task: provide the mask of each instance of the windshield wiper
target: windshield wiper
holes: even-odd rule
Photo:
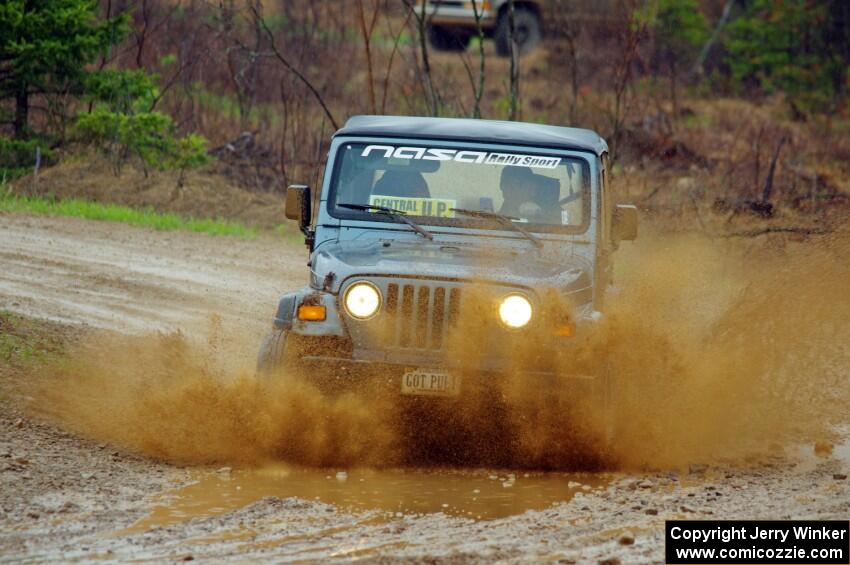
[[[493,219],[504,225],[509,227],[520,233],[535,245],[539,249],[543,249],[543,242],[538,238],[514,222],[518,218],[496,213],[476,210],[472,210],[457,208],[451,208],[451,210],[462,215],[481,218]]]
[[[392,208],[382,206],[347,203],[337,203],[338,207],[356,210],[371,211],[389,216],[402,221],[411,227],[416,233],[429,240],[435,239],[432,234],[424,228],[407,217],[406,212]]]

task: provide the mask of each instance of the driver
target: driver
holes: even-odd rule
[[[529,167],[505,166],[502,171],[500,179],[500,187],[504,201],[498,213],[517,218],[531,218],[539,215],[542,211],[541,207],[536,201],[536,185],[533,172]]]

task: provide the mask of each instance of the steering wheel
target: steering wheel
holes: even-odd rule
[[[582,191],[576,191],[571,193],[565,197],[559,200],[558,203],[561,206],[573,202],[579,199],[582,195]]]

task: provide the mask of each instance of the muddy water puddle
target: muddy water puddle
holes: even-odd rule
[[[224,514],[252,504],[266,497],[288,498],[293,497],[330,504],[349,511],[379,510],[389,513],[414,514],[442,512],[449,515],[485,520],[499,518],[534,510],[544,509],[556,503],[569,501],[577,493],[606,487],[615,476],[610,474],[574,473],[530,473],[511,471],[432,469],[411,469],[330,471],[326,469],[312,469],[283,465],[274,465],[256,469],[197,471],[195,483],[161,494],[153,503],[150,514],[124,533],[144,532],[155,526],[165,526],[190,520]]]

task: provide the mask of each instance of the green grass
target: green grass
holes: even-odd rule
[[[149,208],[137,209],[124,206],[73,199],[61,200],[13,195],[13,194],[0,195],[0,211],[56,216],[70,216],[94,220],[120,222],[147,228],[172,231],[177,230],[238,237],[247,239],[258,236],[258,229],[227,220],[206,218],[202,219],[184,218],[173,213],[161,213]]]
[[[38,322],[4,311],[0,309],[0,364],[16,367],[42,363],[62,351],[61,339],[57,336],[52,334],[47,324]]]

